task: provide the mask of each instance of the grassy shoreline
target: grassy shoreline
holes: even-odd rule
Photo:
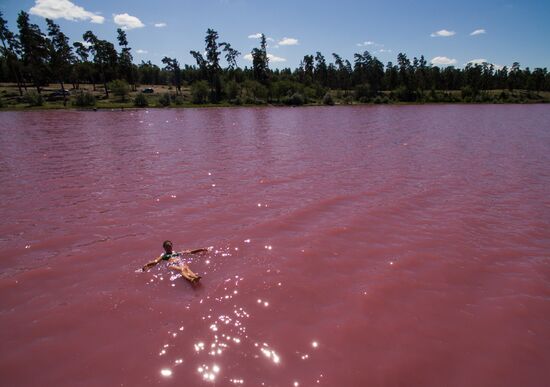
[[[72,95],[68,98],[67,105],[63,105],[62,97],[55,100],[47,100],[52,92],[58,89],[58,85],[53,84],[44,88],[40,103],[34,103],[20,96],[15,85],[5,84],[0,84],[0,111],[30,111],[53,110],[79,110],[83,111],[106,110],[176,108],[256,107],[274,107],[297,106],[285,104],[281,102],[249,101],[237,104],[225,100],[218,103],[192,103],[190,91],[187,87],[182,90],[182,95],[176,98],[171,87],[162,85],[153,85],[154,93],[150,94],[142,94],[138,91],[131,91],[124,100],[111,94],[107,100],[104,96],[103,89],[98,86],[95,90],[89,85],[82,85],[82,89],[71,91]],[[456,90],[450,91],[439,90],[425,93],[422,100],[410,101],[402,101],[394,99],[390,91],[384,91],[377,97],[367,101],[358,101],[351,98],[352,92],[343,90],[329,91],[333,97],[332,106],[407,105],[471,104],[539,104],[550,103],[550,92],[537,92],[522,90],[516,90],[512,92],[505,90],[492,90],[483,92],[482,98],[466,99],[461,96],[461,92]],[[75,106],[73,102],[80,91],[91,94],[95,99],[95,105],[85,106]],[[320,99],[312,99],[298,106],[329,106]],[[139,107],[134,105],[134,98],[140,94],[145,97],[148,106]],[[159,101],[168,94],[172,102],[167,105]],[[29,88],[29,92],[37,98],[37,94]]]

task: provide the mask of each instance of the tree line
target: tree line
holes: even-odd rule
[[[32,87],[39,95],[46,84],[58,83],[63,91],[69,83],[77,91],[82,83],[92,85],[94,92],[98,85],[108,99],[111,81],[123,82],[135,91],[140,84],[172,85],[176,97],[183,98],[182,87],[190,87],[192,103],[218,103],[225,100],[235,103],[259,103],[264,102],[298,104],[321,100],[330,104],[335,96],[345,101],[357,100],[361,102],[382,101],[392,98],[397,101],[425,101],[457,98],[448,91],[459,91],[464,100],[483,100],[490,90],[502,90],[500,97],[507,91],[522,90],[537,93],[550,90],[550,75],[546,68],[522,69],[517,61],[510,67],[497,68],[489,63],[469,63],[462,69],[451,66],[442,68],[428,64],[424,56],[410,58],[404,53],[399,53],[395,62],[384,64],[368,51],[354,54],[352,62],[333,52],[327,59],[321,52],[305,55],[297,68],[272,69],[269,65],[266,37],[262,34],[259,46],[251,50],[252,64],[243,68],[237,66],[237,58],[242,54],[228,42],[221,42],[218,33],[211,28],[206,31],[204,50],[189,51],[196,63],[181,65],[177,58],[163,57],[161,68],[147,60],[135,65],[125,30],[117,29],[117,44],[99,38],[91,31],[84,32],[81,40],[71,45],[68,38],[53,20],[46,18],[47,32],[42,32],[38,25],[30,22],[28,13],[21,11],[17,18],[17,32],[11,32],[0,11],[0,82],[14,82],[21,96]],[[64,103],[67,97],[63,92]]]

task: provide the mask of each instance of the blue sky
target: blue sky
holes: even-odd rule
[[[163,56],[176,57],[181,63],[195,64],[189,50],[203,50],[205,31],[210,27],[219,32],[220,41],[226,41],[243,53],[238,62],[239,66],[251,65],[245,57],[260,41],[253,36],[263,31],[269,39],[268,51],[271,56],[270,67],[297,67],[304,55],[321,51],[330,63],[334,52],[352,61],[354,53],[368,50],[385,64],[389,61],[396,62],[397,53],[404,52],[411,58],[423,54],[428,61],[436,65],[453,65],[460,67],[472,60],[485,60],[496,65],[510,65],[516,60],[524,67],[550,67],[550,0],[524,1],[509,0],[479,1],[468,0],[456,1],[372,1],[340,0],[336,2],[311,1],[213,0],[191,1],[163,0],[152,1],[100,0],[89,1],[81,0],[0,0],[0,7],[12,31],[16,31],[16,19],[18,11],[23,10],[31,13],[31,20],[45,30],[44,17],[54,18],[72,41],[80,40],[84,31],[91,30],[101,38],[116,42],[116,28],[125,27],[135,62],[147,59],[159,65]]]

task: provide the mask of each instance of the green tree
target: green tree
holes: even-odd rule
[[[315,80],[321,84],[321,85],[325,86],[327,85],[328,75],[328,69],[325,58],[321,53],[322,52],[316,52],[315,59],[315,63],[314,76]]]
[[[302,67],[303,73],[303,77],[301,81],[306,84],[310,84],[313,80],[314,68],[314,59],[313,55],[305,55],[302,60],[300,64],[301,69]]]
[[[374,56],[368,56],[366,59],[365,68],[367,81],[371,87],[374,94],[377,94],[382,88],[384,73],[384,67],[382,63]]]
[[[241,53],[237,50],[232,48],[230,43],[223,42],[225,43],[220,43],[219,46],[223,48],[223,52],[225,53],[225,57],[228,64],[228,69],[233,70],[237,68],[237,64],[236,59]]]
[[[254,79],[262,83],[266,84],[268,80],[268,69],[269,59],[267,55],[267,48],[266,37],[262,33],[260,43],[260,48],[254,48],[251,53],[252,57]]]
[[[208,81],[210,86],[210,98],[212,102],[217,103],[221,98],[221,85],[220,74],[221,68],[219,63],[220,61],[220,55],[219,46],[217,42],[218,34],[214,29],[208,29],[205,39],[206,49],[206,65],[208,77]]]
[[[109,96],[108,88],[107,84],[112,78],[116,71],[118,56],[113,44],[107,41],[98,39],[93,33],[92,31],[87,31],[83,36],[85,41],[90,44],[89,51],[94,55],[94,63],[101,77],[101,80],[104,86],[106,98],[110,97]]]
[[[142,84],[147,84],[151,85],[160,83],[160,75],[161,69],[156,65],[151,63],[151,61],[143,61],[138,65],[139,82]]]
[[[128,42],[126,32],[119,27],[117,30],[117,38],[119,45],[122,49],[118,60],[121,73],[129,84],[132,85],[132,89],[135,91],[136,90],[133,67],[133,57],[131,53],[131,49],[128,45]]]
[[[535,68],[531,75],[533,84],[533,88],[537,91],[537,93],[541,91],[543,89],[544,85],[545,78],[547,74],[547,69],[545,68]]]
[[[348,60],[344,61],[337,53],[332,53],[333,57],[334,57],[337,70],[338,85],[337,87],[341,89],[348,89],[350,86],[350,78],[352,73],[351,69],[351,65]]]
[[[390,60],[386,66],[385,75],[385,85],[387,89],[392,90],[396,89],[398,87],[399,77],[398,71],[398,67],[393,65],[393,64]]]
[[[429,74],[427,66],[427,62],[422,54],[420,58],[417,62],[417,66],[415,72],[416,83],[421,95],[423,95],[425,90],[429,87]]]
[[[217,40],[219,36],[215,30],[209,28],[207,31],[207,34],[205,38],[207,67],[210,73],[214,73],[220,70],[219,62],[221,53],[218,48]]]
[[[206,61],[201,53],[197,51],[190,51],[190,53],[194,58],[196,62],[199,69],[199,74],[200,72],[199,78],[204,80],[208,78],[208,76],[207,61]]]
[[[18,14],[17,22],[19,33],[19,39],[21,46],[22,60],[25,72],[33,81],[38,93],[41,93],[41,86],[46,82],[48,74],[48,69],[47,65],[49,53],[48,42],[44,35],[36,24],[31,24],[29,20],[29,16],[26,12],[22,11]]]
[[[515,89],[519,88],[521,81],[521,72],[520,65],[518,62],[514,62],[512,65],[508,74],[508,87],[511,92]]]
[[[468,63],[464,70],[464,86],[469,87],[465,94],[466,96],[470,96],[474,98],[476,97],[480,90],[482,75],[482,67],[478,64],[474,64]]]
[[[161,62],[166,65],[164,69],[172,73],[173,77],[173,82],[176,87],[176,94],[181,94],[181,86],[182,80],[181,75],[181,71],[179,63],[175,58],[164,57]]]
[[[46,18],[48,29],[48,35],[50,38],[50,56],[49,54],[51,72],[60,84],[61,89],[63,93],[63,103],[66,107],[67,100],[67,96],[65,92],[64,83],[71,71],[71,66],[75,59],[67,36],[60,30],[59,25],[55,24],[51,19]]]
[[[81,42],[74,42],[73,46],[75,49],[76,56],[72,68],[74,81],[76,81],[76,88],[79,89],[79,83],[84,80],[85,80],[93,84],[94,89],[95,91],[94,69],[92,63],[88,59],[90,54],[87,47]]]
[[[397,59],[398,64],[399,84],[409,90],[411,89],[411,84],[410,80],[411,76],[411,65],[410,61],[404,53],[399,53]]]
[[[7,21],[2,17],[2,13],[0,10],[0,39],[2,42],[2,48],[0,52],[6,59],[6,63],[10,72],[11,72],[13,76],[16,81],[20,96],[23,96],[19,66],[19,62],[18,53],[20,45],[15,36],[7,27]]]
[[[363,84],[367,82],[366,71],[366,63],[371,54],[367,51],[365,51],[364,54],[356,53],[354,55],[353,79],[354,85],[359,85]]]

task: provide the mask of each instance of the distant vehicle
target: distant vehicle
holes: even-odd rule
[[[54,92],[50,94],[48,98],[51,100],[59,99],[63,99],[64,96],[70,96],[70,91],[66,89],[62,90],[61,88],[60,90],[54,91]]]
[[[154,93],[154,89],[152,88],[144,88],[143,90],[142,88],[142,93]]]

